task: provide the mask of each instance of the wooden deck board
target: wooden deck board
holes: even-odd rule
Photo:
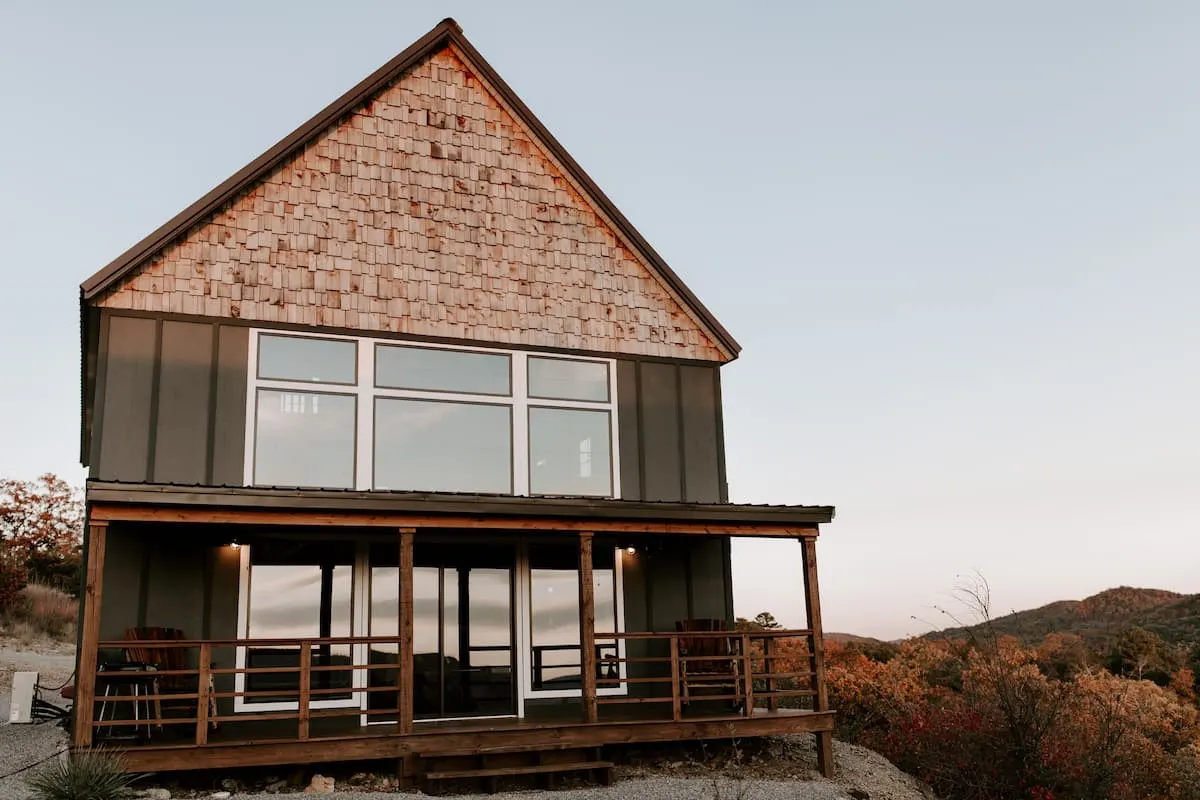
[[[515,749],[601,746],[607,744],[744,737],[825,731],[833,729],[833,714],[789,709],[770,712],[760,708],[751,718],[694,715],[676,723],[668,719],[610,719],[591,724],[578,720],[533,718],[416,722],[410,735],[399,735],[397,725],[349,726],[344,720],[313,720],[309,740],[297,741],[294,722],[290,727],[268,723],[246,723],[237,730],[215,730],[206,745],[197,747],[193,742],[168,743],[159,737],[149,745],[127,747],[122,752],[128,770],[141,772],[401,758],[415,754],[429,756],[466,750],[475,753],[503,752]],[[339,726],[317,724],[321,722],[342,722]]]

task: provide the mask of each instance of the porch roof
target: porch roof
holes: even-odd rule
[[[833,520],[833,506],[722,504],[636,501],[585,497],[528,497],[450,493],[190,486],[159,484],[88,481],[86,494],[92,521],[203,522],[234,524],[329,525],[384,527],[563,530],[791,537],[817,535],[817,525]]]

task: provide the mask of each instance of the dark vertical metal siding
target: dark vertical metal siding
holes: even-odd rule
[[[233,639],[238,637],[238,606],[240,586],[240,550],[227,546],[218,546],[212,552],[212,585],[210,589],[211,605],[207,610],[207,637],[217,639]],[[215,667],[222,669],[234,668],[235,652],[233,648],[217,648],[213,655]],[[214,676],[216,692],[233,692],[235,681],[232,673]],[[221,714],[232,714],[233,698],[218,698],[218,709]]]
[[[95,476],[101,480],[144,481],[149,478],[148,469],[156,345],[156,323],[153,319],[114,317],[109,321],[103,392],[102,428],[99,440],[99,462]]]
[[[726,502],[719,374],[716,366],[706,366],[620,360],[617,369],[617,389],[619,420],[618,449],[621,466],[621,498],[658,501]]]
[[[724,552],[721,539],[714,537],[698,537],[689,541],[689,573],[691,578],[692,592],[691,616],[700,618],[727,619],[725,583]]]
[[[245,327],[223,326],[219,330],[212,442],[212,472],[210,480],[211,485],[242,485],[244,481],[244,461],[249,333]]]
[[[655,501],[680,501],[682,497],[682,462],[680,446],[680,418],[677,368],[674,364],[643,362],[639,363],[641,395],[640,400],[640,414],[642,435],[643,499]]]
[[[680,366],[680,405],[682,422],[685,487],[685,500],[689,502],[720,502],[723,477],[720,473],[719,440],[716,387],[713,375],[714,368],[697,366]]]
[[[625,631],[644,631],[648,629],[646,580],[644,551],[638,551],[631,555],[618,550],[618,556],[622,561],[623,605]],[[642,640],[628,640],[626,644],[626,658],[643,658],[649,655],[646,642]],[[640,662],[632,662],[627,665],[628,675],[635,678],[648,677],[647,664]],[[643,690],[649,688],[648,684],[636,683],[631,685],[634,695],[645,694]]]
[[[137,535],[115,524],[109,527],[106,537],[106,548],[103,570],[103,592],[101,606],[100,639],[110,641],[124,639],[126,629],[136,624],[138,617],[143,542]]]
[[[642,455],[639,407],[639,395],[638,366],[634,361],[622,360],[617,362],[618,454],[621,470],[621,495],[622,499],[639,500],[643,498],[641,459]]]
[[[146,589],[147,602],[145,624],[149,626],[172,627],[182,630],[187,639],[202,636],[204,610],[203,601],[206,593],[204,585],[205,571],[203,567],[208,548],[201,544],[188,542],[181,537],[157,538],[146,534],[142,539],[150,550],[150,567]]]
[[[161,360],[157,398],[158,410],[155,434],[154,483],[204,484],[207,480],[207,455],[210,430],[209,405],[213,352],[213,328],[210,324],[164,321],[162,328]]]
[[[199,485],[242,485],[249,329],[239,326],[122,316],[106,313],[102,321],[98,367],[98,400],[96,405],[91,478]]]

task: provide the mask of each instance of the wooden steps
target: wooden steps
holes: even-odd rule
[[[593,780],[607,786],[613,783],[613,763],[600,758],[600,748],[565,748],[548,750],[515,749],[511,751],[449,755],[441,754],[421,759],[422,767],[418,771],[418,779],[422,790],[429,794],[439,794],[450,781],[482,783],[488,792],[497,792],[500,778],[531,777],[543,777],[546,788],[552,788],[558,777],[570,774],[584,773]]]

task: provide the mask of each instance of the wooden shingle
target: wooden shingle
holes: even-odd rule
[[[718,361],[731,358],[647,261],[589,199],[562,166],[452,44],[431,55],[302,150],[96,298],[103,307],[207,315],[512,344]]]

